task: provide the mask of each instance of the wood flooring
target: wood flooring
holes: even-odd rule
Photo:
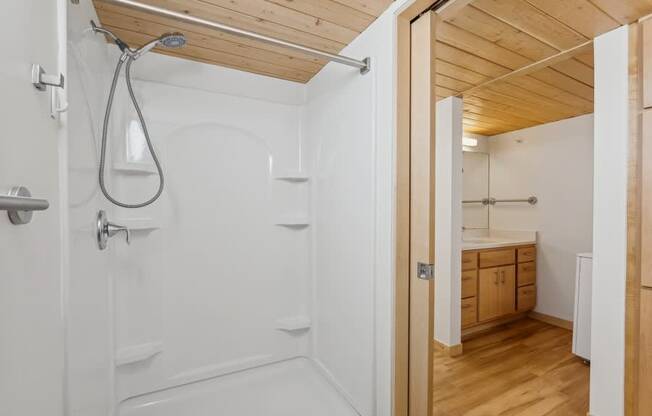
[[[434,416],[586,416],[588,411],[589,385],[589,368],[582,360],[571,353],[572,339],[571,331],[530,319],[524,319],[464,342],[464,355],[453,359],[440,351],[434,352]]]

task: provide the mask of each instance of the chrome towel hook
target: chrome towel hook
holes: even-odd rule
[[[63,74],[59,74],[59,77],[52,75],[47,75],[45,71],[41,65],[37,64],[33,64],[32,69],[32,83],[37,90],[42,91],[46,91],[48,86],[60,88],[64,88],[65,83],[65,79]]]

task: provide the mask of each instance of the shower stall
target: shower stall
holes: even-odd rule
[[[393,161],[391,88],[384,82],[392,76],[393,56],[385,45],[394,37],[392,16],[382,16],[346,50],[350,56],[372,56],[373,68],[368,74],[332,63],[306,85],[153,53],[141,55],[131,68],[133,94],[125,87],[124,74],[118,75],[110,116],[102,129],[107,102],[120,49],[94,33],[89,21],[100,22],[90,0],[67,6],[67,145],[62,206],[67,212],[66,361],[66,414],[77,416],[247,416],[260,415],[277,416],[391,415]],[[112,198],[129,203],[146,201],[158,188],[161,170],[149,149],[150,137],[166,181],[158,199],[138,209],[111,204],[98,183],[98,169]],[[95,221],[100,210],[117,228],[102,251],[97,246]],[[137,112],[132,104],[132,98],[141,105]]]

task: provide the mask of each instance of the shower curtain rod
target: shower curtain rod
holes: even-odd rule
[[[362,60],[352,58],[319,50],[305,46],[259,34],[212,21],[150,5],[131,0],[103,0],[113,3],[175,19],[200,25],[234,35],[243,37],[290,49],[326,60],[358,68],[363,75],[370,71],[370,58],[368,57]]]

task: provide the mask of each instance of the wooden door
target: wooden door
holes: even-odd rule
[[[634,131],[629,145],[641,153],[633,160],[640,164],[640,171],[630,171],[630,213],[629,226],[630,260],[628,264],[628,338],[626,366],[627,375],[626,380],[628,414],[648,415],[652,413],[652,184],[652,20],[648,19],[642,21],[639,29],[632,25],[632,31],[641,30],[641,36],[630,36],[630,67],[635,67],[640,54],[642,61],[640,78],[630,77],[632,83],[639,82],[638,88],[642,90],[642,102],[636,102],[636,106],[631,113],[632,125],[640,128],[640,132]],[[640,252],[636,253],[636,244],[640,243]],[[637,217],[636,207],[640,207],[640,216]]]
[[[432,280],[422,280],[417,273],[417,263],[434,264],[435,240],[434,206],[435,184],[435,111],[436,97],[434,92],[435,80],[435,39],[436,13],[427,12],[411,24],[411,33],[410,158],[410,308],[409,329],[410,339],[409,378],[409,416],[428,416],[432,414],[432,348],[434,328],[434,285]]]
[[[479,321],[481,322],[493,319],[499,317],[501,314],[500,299],[500,268],[492,268],[488,269],[481,269],[479,272],[478,295],[478,313]]]
[[[508,315],[515,312],[516,304],[516,282],[515,265],[505,266],[499,268],[500,281],[499,288],[499,300],[498,302],[500,315]]]

